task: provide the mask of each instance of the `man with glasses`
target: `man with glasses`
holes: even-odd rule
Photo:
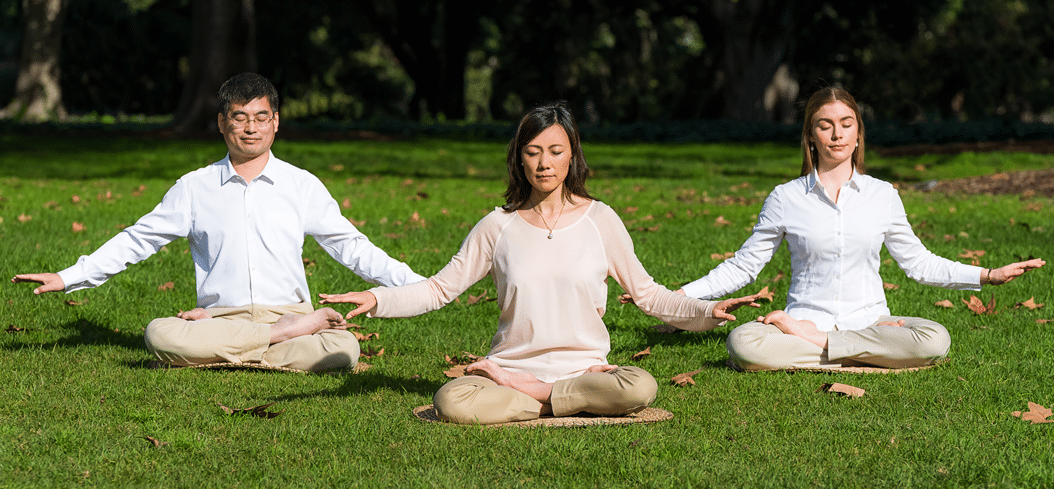
[[[156,319],[147,326],[144,336],[148,348],[159,361],[178,367],[219,363],[253,364],[316,371],[355,366],[360,349],[343,316],[328,307],[314,311],[305,275],[302,254],[304,235],[311,235],[332,257],[367,281],[384,286],[400,286],[424,279],[374,245],[341,214],[338,205],[317,177],[275,157],[270,150],[279,125],[278,93],[268,79],[253,73],[243,73],[231,78],[220,87],[217,123],[228,149],[227,158],[182,176],[154,210],[71,267],[56,273],[16,275],[11,281],[40,283],[33,293],[72,291],[98,286],[130,265],[145,259],[178,237],[187,237],[195,267],[198,308],[171,317]]]

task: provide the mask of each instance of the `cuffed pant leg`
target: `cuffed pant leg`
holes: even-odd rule
[[[929,365],[946,357],[950,349],[951,339],[946,329],[938,323],[923,318],[883,316],[874,324],[865,329],[850,331],[835,331],[828,334],[828,353],[831,359],[840,362],[850,362],[887,368],[905,368]],[[905,320],[904,326],[878,326],[879,322]]]
[[[784,333],[775,326],[755,321],[740,325],[730,333],[726,345],[730,359],[737,367],[747,371],[774,370],[789,368],[829,368],[841,366],[836,362],[829,361],[827,351],[822,348],[799,337]]]
[[[301,336],[271,345],[263,354],[262,363],[269,365],[318,372],[333,369],[354,367],[358,362],[360,351],[360,347],[353,333],[345,330],[327,329],[314,334]]]
[[[173,317],[156,319],[147,326],[144,336],[147,348],[157,359],[172,365],[186,366],[225,362],[244,363],[259,362],[267,349],[270,339],[270,326],[237,319],[217,318],[194,321],[189,321]]]
[[[433,401],[438,417],[444,421],[461,424],[489,424],[536,419],[540,416],[542,404],[533,398],[512,388],[501,386],[489,379],[478,376],[463,376],[443,385],[435,395]]]
[[[606,372],[586,373],[578,377],[554,382],[551,398],[551,404],[554,416],[567,416],[582,412],[605,416],[620,416],[634,413],[644,409],[654,402],[657,391],[657,384],[653,376],[641,368],[630,366],[617,368]]]

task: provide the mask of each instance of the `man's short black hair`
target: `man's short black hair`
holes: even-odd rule
[[[232,103],[243,105],[255,99],[264,97],[268,99],[272,112],[278,112],[279,106],[279,98],[275,86],[266,78],[256,73],[246,72],[234,76],[223,83],[218,92],[218,110],[220,114],[226,115]]]

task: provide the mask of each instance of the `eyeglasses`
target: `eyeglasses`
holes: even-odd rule
[[[254,122],[259,125],[263,125],[272,121],[276,114],[272,113],[261,113],[256,114],[254,117],[249,117],[247,114],[241,113],[233,117],[227,117],[233,127],[240,128],[247,126],[249,123]]]

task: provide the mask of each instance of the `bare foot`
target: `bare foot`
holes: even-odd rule
[[[798,320],[792,317],[783,310],[776,310],[763,317],[759,317],[758,321],[766,324],[770,324],[775,326],[786,334],[800,337],[827,350],[827,333],[819,331],[813,322],[805,320]]]
[[[212,318],[211,314],[205,309],[200,307],[187,311],[180,311],[177,315],[178,318],[190,321],[208,319]]]
[[[343,316],[331,308],[325,307],[308,314],[288,314],[283,316],[271,326],[271,344],[277,343],[301,336],[313,334],[325,329],[346,329],[348,325]]]
[[[551,402],[552,384],[544,383],[532,374],[524,372],[511,372],[499,366],[491,360],[485,358],[466,366],[465,374],[481,376],[492,380],[499,385],[506,386],[529,395],[543,404],[543,414],[547,409],[551,409]]]

